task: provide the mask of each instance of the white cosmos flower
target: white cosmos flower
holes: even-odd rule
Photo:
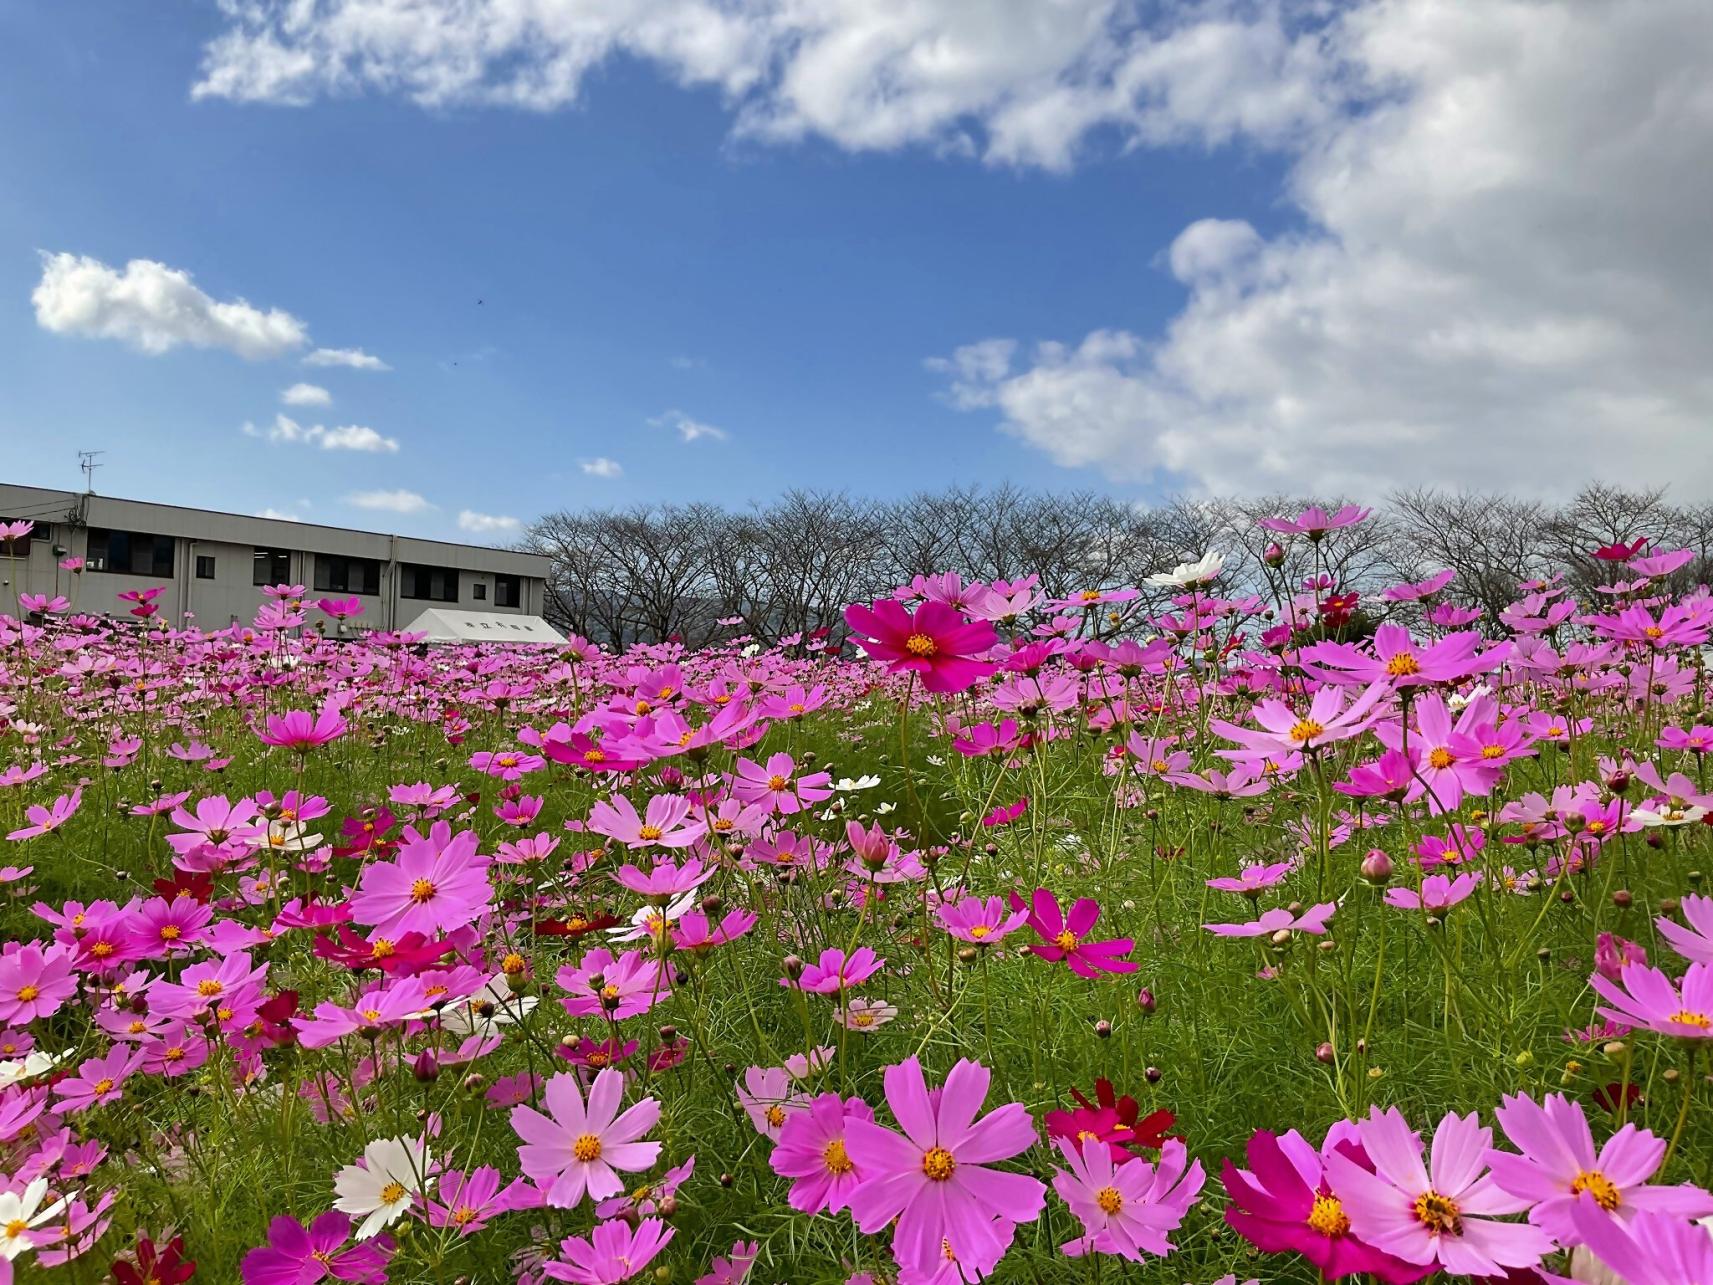
[[[854,779],[848,777],[840,778],[832,787],[839,792],[851,792],[867,790],[878,786],[882,781],[877,775],[867,774]]]
[[[441,1012],[441,1022],[446,1029],[460,1036],[489,1032],[493,1027],[514,1024],[527,1016],[539,1002],[537,997],[517,995],[511,991],[506,975],[501,971],[480,990],[467,998],[447,1005]],[[485,1006],[491,1006],[491,1011],[484,1013],[480,1010]]]
[[[40,1050],[29,1052],[23,1059],[0,1062],[0,1090],[51,1071],[56,1065],[74,1056],[71,1052],[57,1054]]]
[[[29,1231],[57,1216],[67,1203],[63,1198],[43,1207],[49,1188],[48,1178],[40,1177],[30,1182],[21,1192],[0,1192],[0,1258],[9,1262],[36,1244]]]
[[[1223,554],[1209,550],[1198,561],[1181,563],[1169,572],[1157,572],[1147,577],[1146,582],[1149,586],[1164,588],[1186,588],[1209,583],[1219,575],[1224,565]]]
[[[1700,822],[1707,814],[1707,809],[1701,806],[1679,807],[1663,804],[1655,808],[1634,807],[1629,814],[1630,819],[1643,827],[1676,827]]]
[[[335,1177],[335,1209],[362,1219],[355,1232],[355,1239],[362,1240],[372,1237],[407,1211],[426,1182],[433,1160],[421,1140],[399,1137],[371,1141],[363,1151],[363,1164],[346,1166]]]
[[[632,914],[629,924],[610,927],[605,931],[616,941],[650,939],[658,941],[668,932],[673,922],[695,907],[698,901],[697,890],[691,890],[682,894],[663,909],[652,905],[645,905]]]

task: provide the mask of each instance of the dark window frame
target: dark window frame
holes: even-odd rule
[[[399,598],[408,600],[455,604],[459,601],[459,574],[456,569],[416,563],[401,563],[399,573]]]
[[[216,578],[216,555],[200,554],[195,554],[194,574],[196,579],[205,580],[212,580]]]
[[[86,531],[86,558],[93,571],[96,559],[101,562],[100,570],[105,573],[156,579],[171,579],[175,577],[177,539],[172,536],[146,532],[91,526]],[[137,564],[144,540],[148,542],[148,566],[139,570]]]
[[[523,581],[522,576],[499,573],[494,576],[495,582],[494,604],[499,607],[518,608],[522,607]]]
[[[355,594],[365,596],[378,596],[380,592],[381,572],[381,561],[355,555],[315,554],[312,580],[315,592]]]
[[[291,550],[274,547],[253,545],[252,585],[258,587],[290,583]]]

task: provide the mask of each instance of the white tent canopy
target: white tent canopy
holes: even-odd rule
[[[556,629],[539,616],[468,611],[444,608],[427,608],[404,628],[403,632],[427,635],[426,641],[441,643],[470,643],[489,642],[523,644],[563,644],[566,640]]]

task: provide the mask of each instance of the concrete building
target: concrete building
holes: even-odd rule
[[[405,629],[428,607],[454,607],[473,612],[536,617],[542,613],[548,560],[540,555],[115,498],[93,494],[0,483],[0,521],[30,519],[36,527],[9,562],[0,545],[0,578],[8,582],[0,598],[10,611],[16,591],[66,595],[78,611],[121,615],[128,605],[115,598],[121,591],[164,585],[160,613],[177,626],[189,615],[205,629],[250,621],[264,598],[262,586],[286,583],[306,586],[308,599],[358,597],[365,610],[353,628]],[[67,557],[83,557],[85,570],[75,575],[58,567]]]

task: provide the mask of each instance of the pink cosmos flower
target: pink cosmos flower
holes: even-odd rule
[[[1596,939],[1594,960],[1596,970],[1604,977],[1613,982],[1621,981],[1622,969],[1628,964],[1646,964],[1648,960],[1646,949],[1638,943],[1616,936],[1608,932],[1601,932]]]
[[[711,1263],[709,1272],[697,1278],[693,1285],[744,1285],[759,1254],[759,1243],[738,1241],[731,1248],[728,1256],[716,1256]]]
[[[1456,573],[1451,569],[1445,569],[1423,581],[1393,585],[1382,591],[1381,598],[1388,602],[1404,602],[1417,601],[1434,596],[1442,590],[1455,579]]]
[[[1270,699],[1260,702],[1252,713],[1261,730],[1242,727],[1223,720],[1213,720],[1209,727],[1221,736],[1242,746],[1244,751],[1219,751],[1222,757],[1274,756],[1283,753],[1312,752],[1332,743],[1362,734],[1371,725],[1374,706],[1389,694],[1389,683],[1377,682],[1370,685],[1346,707],[1344,689],[1333,685],[1323,686],[1313,694],[1308,711],[1300,715],[1281,700]]]
[[[1144,1253],[1165,1256],[1174,1248],[1166,1235],[1178,1227],[1206,1181],[1199,1160],[1186,1166],[1186,1147],[1180,1139],[1166,1139],[1157,1166],[1139,1158],[1117,1165],[1107,1144],[1096,1137],[1082,1141],[1080,1148],[1070,1140],[1060,1138],[1056,1144],[1070,1167],[1055,1171],[1052,1186],[1084,1226],[1084,1235],[1060,1247],[1072,1258],[1091,1251],[1117,1255],[1139,1263]]]
[[[1008,914],[1005,901],[997,896],[982,898],[965,896],[954,902],[941,902],[933,908],[947,932],[956,939],[980,945],[995,944],[1028,921],[1029,911],[1022,907]]]
[[[1583,1240],[1573,1213],[1583,1192],[1611,1216],[1627,1221],[1643,1211],[1694,1219],[1713,1214],[1713,1196],[1693,1185],[1647,1186],[1665,1159],[1666,1140],[1627,1122],[1597,1152],[1583,1108],[1560,1094],[1548,1094],[1540,1104],[1520,1094],[1507,1096],[1494,1113],[1506,1136],[1522,1154],[1492,1150],[1487,1157],[1494,1181],[1506,1192],[1530,1203],[1529,1220],[1567,1247]]]
[[[810,1099],[795,1088],[789,1071],[782,1067],[765,1068],[752,1066],[745,1070],[744,1083],[736,1090],[739,1103],[759,1133],[777,1143],[790,1114],[806,1110]]]
[[[560,1003],[571,1016],[599,1016],[616,1022],[648,1011],[657,1003],[672,994],[669,970],[663,962],[641,951],[633,951],[617,957],[604,949],[596,948],[585,953],[577,965],[561,967],[555,978],[557,985],[567,994]]]
[[[450,1227],[462,1236],[481,1230],[491,1218],[514,1209],[531,1207],[533,1192],[521,1178],[502,1187],[502,1174],[492,1166],[482,1166],[467,1174],[457,1170],[445,1170],[438,1178],[437,1199],[425,1199],[425,1215],[430,1226],[441,1228]]]
[[[1713,1280],[1713,1239],[1705,1227],[1670,1215],[1644,1212],[1625,1222],[1611,1217],[1591,1195],[1583,1195],[1576,1201],[1571,1215],[1585,1245],[1611,1273],[1610,1279],[1621,1280],[1627,1285],[1696,1285]]]
[[[1531,1204],[1502,1190],[1486,1171],[1492,1131],[1478,1125],[1476,1114],[1447,1113],[1435,1131],[1429,1162],[1424,1166],[1422,1142],[1395,1107],[1383,1112],[1377,1106],[1356,1126],[1364,1149],[1375,1167],[1372,1172],[1340,1151],[1326,1156],[1326,1172],[1355,1234],[1374,1247],[1412,1264],[1439,1266],[1449,1274],[1500,1275],[1510,1268],[1532,1268],[1554,1247],[1551,1238],[1532,1224],[1499,1222],[1496,1216],[1520,1212]]]
[[[1337,1151],[1364,1168],[1371,1168],[1354,1125],[1341,1121],[1331,1129],[1318,1149],[1294,1129],[1280,1136],[1264,1130],[1255,1132],[1247,1146],[1248,1170],[1239,1169],[1228,1159],[1223,1162],[1222,1180],[1232,1200],[1224,1212],[1225,1222],[1265,1253],[1301,1253],[1327,1281],[1367,1273],[1391,1285],[1407,1285],[1432,1271],[1432,1266],[1407,1263],[1370,1245],[1353,1234],[1349,1217],[1326,1175],[1326,1158]]]
[[[1049,889],[1037,888],[1030,899],[1027,922],[1042,940],[1029,948],[1040,958],[1055,962],[1062,960],[1079,976],[1092,979],[1103,973],[1128,973],[1136,971],[1138,963],[1120,958],[1134,949],[1134,940],[1129,938],[1089,941],[1084,940],[1100,915],[1099,903],[1089,898],[1079,898],[1065,914],[1055,896]],[[1008,900],[1014,910],[1023,910],[1026,903],[1015,893],[1011,893]]]
[[[777,753],[770,756],[763,766],[746,757],[739,760],[732,781],[733,794],[745,804],[763,806],[776,815],[792,814],[832,797],[830,772],[818,772],[796,777],[796,764],[789,754]]]
[[[700,860],[691,859],[681,867],[669,861],[659,861],[647,872],[629,863],[613,873],[614,880],[622,886],[652,902],[663,904],[696,889],[715,875],[716,870],[713,866],[704,867]]]
[[[283,715],[271,715],[267,717],[264,731],[258,733],[258,738],[265,744],[302,752],[328,743],[344,734],[349,729],[336,704],[329,703],[317,714],[301,711],[290,711]]]
[[[615,839],[634,849],[655,846],[674,848],[689,846],[702,838],[706,831],[705,823],[691,816],[692,801],[679,795],[655,795],[648,800],[645,814],[640,816],[628,798],[616,793],[610,800],[598,802],[591,808],[587,825],[589,830]]]
[[[589,1237],[568,1237],[560,1243],[562,1259],[543,1263],[541,1270],[549,1277],[582,1285],[613,1285],[641,1274],[677,1232],[658,1218],[647,1218],[632,1226],[621,1219],[598,1223]]]
[[[1675,1037],[1699,1041],[1713,1039],[1713,963],[1690,963],[1679,987],[1660,969],[1641,964],[1628,964],[1621,971],[1621,988],[1597,973],[1589,977],[1589,985],[1611,1005],[1597,1008],[1597,1015],[1628,1026],[1644,1028]]]
[[[77,787],[70,794],[59,796],[50,806],[31,805],[26,810],[26,818],[30,824],[9,832],[7,838],[13,841],[22,841],[55,831],[73,816],[82,804],[81,787]]]
[[[1271,935],[1281,931],[1298,931],[1318,935],[1327,932],[1327,921],[1339,907],[1335,901],[1315,905],[1297,914],[1286,908],[1281,907],[1268,910],[1252,921],[1236,923],[1204,924],[1204,929],[1218,936],[1236,938],[1248,938]]]
[[[660,1103],[652,1097],[641,1100],[620,1115],[625,1079],[622,1072],[608,1068],[596,1074],[586,1104],[575,1075],[561,1072],[548,1080],[544,1093],[548,1115],[522,1104],[511,1109],[512,1128],[525,1142],[517,1151],[522,1172],[546,1192],[546,1204],[559,1208],[575,1208],[586,1194],[596,1200],[617,1194],[625,1188],[617,1173],[645,1170],[655,1162],[662,1147],[660,1142],[638,1141],[660,1118]]]
[[[847,1157],[868,1177],[853,1194],[849,1210],[861,1230],[871,1235],[894,1221],[893,1252],[900,1265],[922,1272],[943,1267],[947,1257],[958,1262],[996,1260],[1009,1244],[1016,1223],[1033,1221],[1043,1209],[1045,1189],[1038,1179],[990,1167],[1030,1148],[1038,1135],[1024,1105],[1009,1102],[976,1119],[990,1086],[990,1072],[978,1063],[960,1059],[937,1095],[930,1095],[919,1061],[914,1056],[884,1071],[885,1097],[902,1134],[867,1120],[846,1117]]]
[[[1326,641],[1304,648],[1300,654],[1305,670],[1327,681],[1356,686],[1383,680],[1400,689],[1457,681],[1474,674],[1489,672],[1498,667],[1513,651],[1508,642],[1482,650],[1482,636],[1475,632],[1451,633],[1432,643],[1416,641],[1401,625],[1381,624],[1367,648],[1355,644]]]
[[[881,599],[870,606],[852,605],[845,609],[845,619],[856,640],[873,659],[887,663],[890,672],[916,674],[925,690],[938,693],[964,692],[993,671],[993,665],[981,658],[997,643],[997,634],[989,621],[968,622],[956,609],[938,602],[924,601],[913,614],[895,599]]]
[[[1682,915],[1688,922],[1688,926],[1679,924],[1665,915],[1655,919],[1655,923],[1660,933],[1676,953],[1690,961],[1706,964],[1713,963],[1713,897],[1696,894],[1687,894],[1681,898],[1680,907]],[[1639,962],[1645,963],[1645,954]]]
[[[787,1200],[791,1207],[807,1214],[838,1213],[849,1206],[852,1195],[866,1178],[848,1154],[845,1137],[848,1119],[873,1120],[873,1110],[859,1098],[842,1099],[837,1093],[827,1093],[810,1100],[805,1108],[787,1113],[769,1162],[776,1173],[794,1180]]]
[[[471,755],[470,765],[473,770],[506,781],[518,781],[525,775],[543,769],[546,761],[542,756],[515,751],[488,752],[483,751]]]
[[[1453,878],[1437,874],[1424,877],[1420,892],[1406,887],[1389,888],[1384,897],[1385,903],[1396,908],[1424,910],[1434,913],[1440,913],[1468,898],[1483,879],[1482,872],[1465,872]]]
[[[351,904],[355,921],[372,927],[377,934],[391,939],[411,931],[432,935],[467,925],[491,909],[493,892],[488,876],[490,858],[477,854],[478,836],[474,831],[462,831],[454,835],[448,822],[435,822],[426,836],[406,826],[395,860],[366,864]]]
[[[1218,877],[1204,881],[1206,886],[1216,890],[1252,896],[1283,881],[1295,868],[1295,862],[1289,860],[1273,863],[1258,862],[1245,865],[1236,878]]]
[[[8,943],[0,957],[0,1024],[25,1024],[37,1018],[52,1015],[77,991],[77,980],[74,973],[75,951],[60,944],[47,945],[32,941],[22,944]]]
[[[848,956],[844,950],[834,947],[824,948],[817,962],[807,964],[798,979],[780,978],[781,986],[796,986],[806,992],[831,995],[856,987],[879,971],[885,963],[870,947],[859,948]]]
[[[54,1092],[61,1100],[54,1109],[61,1113],[77,1112],[118,1101],[123,1095],[123,1083],[142,1063],[144,1054],[117,1043],[103,1056],[85,1060],[74,1075],[54,1084]]]
[[[1330,514],[1321,506],[1312,506],[1304,510],[1295,518],[1276,517],[1260,519],[1256,524],[1264,529],[1278,533],[1306,535],[1311,541],[1319,541],[1329,531],[1357,524],[1371,515],[1373,509],[1347,504]]]
[[[269,1224],[268,1246],[250,1250],[241,1263],[242,1285],[309,1285],[325,1279],[365,1283],[386,1282],[386,1268],[394,1249],[394,1241],[386,1234],[350,1246],[351,1219],[344,1213],[331,1211],[316,1217],[307,1229],[291,1217],[279,1216]]]

